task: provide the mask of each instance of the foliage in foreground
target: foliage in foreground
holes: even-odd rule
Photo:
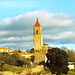
[[[53,49],[49,49],[47,54],[46,55],[48,59],[47,63],[46,64],[47,66],[53,74],[59,75],[62,74],[67,74],[67,73],[69,70],[68,66],[67,68],[68,64],[68,57],[67,53],[63,50],[61,50],[58,48],[51,48]]]
[[[75,69],[71,69],[73,70],[69,70],[68,73],[69,74],[66,74],[67,75],[75,75]],[[64,75],[65,74],[63,74]]]
[[[6,70],[8,70],[10,68],[10,70],[12,69],[8,66],[7,69],[5,65],[7,65],[5,64],[12,66],[16,66],[17,67],[21,66],[22,68],[23,65],[27,65],[30,66],[30,61],[25,59],[26,58],[22,56],[17,52],[14,54],[2,53],[0,55],[0,69],[1,71]],[[8,69],[8,67],[9,67],[9,68]]]
[[[3,67],[3,71],[10,71],[14,72],[19,73],[26,68],[20,66],[19,67],[15,66],[9,66],[11,65],[4,64]],[[2,68],[0,66],[0,71],[2,71]]]

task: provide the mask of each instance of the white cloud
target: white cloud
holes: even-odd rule
[[[12,37],[4,38],[0,38],[2,42],[12,42],[10,41],[15,42],[19,42],[22,41],[20,42],[27,41],[31,41],[32,40],[32,36],[27,36],[29,37],[25,36],[27,37]]]
[[[75,35],[75,32],[63,32],[58,34],[52,35],[44,35],[45,40],[46,39],[58,40],[62,39],[60,40],[64,39],[68,39],[73,38],[75,37],[74,33]]]
[[[6,31],[0,31],[0,36],[3,36],[8,34],[8,32]]]
[[[20,48],[22,50],[30,49],[33,48],[33,43],[31,42],[21,42],[15,43],[17,42],[13,43],[15,42],[9,42],[11,43],[6,43],[0,44],[1,47],[6,47],[10,48],[8,47],[19,49]]]
[[[32,38],[33,34],[33,27],[35,24],[37,16],[39,19],[40,24],[43,28],[43,32],[42,30],[44,37],[42,38],[46,39],[44,41],[54,40],[56,41],[56,40],[60,41],[58,40],[67,40],[65,39],[70,40],[72,39],[73,43],[75,42],[74,38],[75,36],[75,15],[71,15],[62,13],[51,13],[47,11],[41,11],[37,10],[39,11],[30,12],[23,15],[19,15],[15,17],[11,18],[5,18],[0,24],[0,38],[1,42],[10,42],[8,43],[13,42],[15,42],[17,45],[19,41],[21,45],[21,43],[25,42],[28,42],[26,45],[27,45],[27,48],[29,48],[29,45],[31,47],[29,44],[29,40],[31,42],[33,42],[33,36]],[[22,49],[23,43],[21,46]],[[19,45],[16,46],[19,47]],[[62,43],[61,41],[60,43]],[[68,42],[69,44],[69,41]]]
[[[5,18],[0,25],[1,26],[9,26],[7,25],[11,24],[11,19],[7,18]]]

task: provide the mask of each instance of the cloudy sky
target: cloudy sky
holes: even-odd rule
[[[48,44],[49,46],[54,47],[59,47],[59,48],[64,46],[70,49],[74,49],[75,51],[75,0],[0,0],[0,47],[7,47],[5,46],[18,49],[20,48],[22,50],[30,49],[34,47],[33,44],[33,27],[35,24],[37,16],[38,17],[40,25],[41,25],[43,29],[42,33],[43,31],[43,36],[44,42]]]

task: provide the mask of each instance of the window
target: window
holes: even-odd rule
[[[4,51],[5,53],[5,48]]]
[[[36,30],[36,34],[38,34],[38,30]]]

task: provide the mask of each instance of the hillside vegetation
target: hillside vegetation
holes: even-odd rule
[[[12,71],[19,72],[23,70],[24,69],[29,67],[29,69],[31,65],[30,64],[31,61],[26,59],[24,59],[26,58],[22,56],[17,52],[14,54],[10,54],[3,52],[4,53],[0,53],[0,71]]]

